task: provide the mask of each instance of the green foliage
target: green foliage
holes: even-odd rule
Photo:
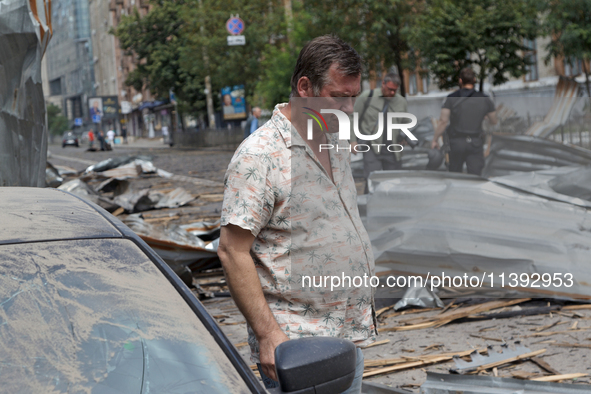
[[[272,46],[271,42],[279,43],[285,40],[285,35],[280,34],[280,28],[284,20],[284,9],[280,0],[253,0],[246,2],[238,0],[229,0],[221,2],[217,0],[200,0],[189,6],[188,4],[184,7],[183,16],[185,23],[184,34],[187,39],[187,45],[182,49],[180,60],[182,68],[199,80],[203,80],[210,74],[216,107],[220,108],[219,91],[226,86],[244,84],[247,103],[252,100],[256,86],[261,77],[261,61],[264,51]],[[228,46],[226,24],[231,15],[238,15],[245,23],[244,35],[246,40],[246,46]]]
[[[572,59],[583,60],[583,69],[586,77],[587,93],[591,98],[591,90],[589,84],[589,75],[590,71],[587,63],[591,58],[591,0],[553,0],[548,3],[549,8],[544,20],[544,30],[546,34],[552,36],[552,40],[547,46],[548,54],[545,60],[547,64],[554,56],[563,56],[566,63]]]
[[[128,76],[126,84],[141,92],[142,87],[147,87],[157,97],[168,97],[170,89],[174,91],[179,102],[181,109],[197,111],[202,110],[205,105],[205,99],[203,93],[202,80],[181,66],[180,61],[181,55],[188,44],[188,39],[184,31],[186,20],[182,17],[187,7],[195,6],[195,1],[154,0],[150,11],[142,18],[137,11],[129,16],[123,16],[121,22],[113,33],[119,38],[121,47],[127,54],[135,56],[137,60],[137,66]]]
[[[64,115],[63,117],[61,108],[53,104],[48,104],[47,109],[48,129],[50,134],[60,136],[69,129],[69,123],[67,118]]]
[[[469,66],[474,66],[475,71],[479,71],[480,86],[481,90],[485,78],[490,75],[494,86],[508,81],[509,76],[520,77],[526,73],[527,60],[523,57],[522,52],[527,49],[523,44],[524,39],[534,39],[539,31],[538,15],[540,2],[533,0],[517,0],[509,2],[502,0],[433,0],[428,2],[423,13],[418,15],[414,27],[411,41],[418,50],[426,66],[437,77],[440,88],[451,88],[457,85],[460,69]]]
[[[420,11],[421,2],[404,0],[326,0],[320,3],[312,2],[305,2],[305,9],[311,16],[308,28],[312,37],[329,33],[334,33],[352,45],[360,54],[365,63],[365,70],[380,70],[382,66],[387,67],[395,64],[401,74],[404,69],[415,69],[414,56],[408,56],[410,50],[409,41],[412,24],[416,14]]]

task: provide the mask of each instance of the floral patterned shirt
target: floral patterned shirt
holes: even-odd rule
[[[338,134],[327,134],[330,143],[346,149],[329,150],[334,183],[309,146],[280,111],[286,104],[280,104],[275,108],[272,118],[242,143],[233,157],[226,173],[221,226],[232,224],[251,231],[255,238],[251,251],[267,303],[280,327],[290,339],[311,336],[330,336],[349,339],[361,347],[375,341],[376,329],[372,288],[367,282],[360,286],[353,278],[374,275],[374,260],[369,238],[358,213],[356,189],[350,167],[349,141],[338,141]],[[249,326],[249,340],[253,362],[258,362],[258,344]],[[331,281],[336,285],[336,279],[329,279],[328,283],[321,283],[323,277],[334,276],[342,280],[343,286],[331,288]]]

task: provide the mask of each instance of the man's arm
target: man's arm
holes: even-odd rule
[[[260,360],[263,371],[270,378],[277,381],[275,366],[274,351],[279,344],[288,340],[276,321],[265,299],[250,251],[254,238],[251,232],[231,224],[221,227],[219,247],[217,252],[224,270],[227,283],[234,301],[252,329],[259,343]]]
[[[442,135],[446,128],[449,122],[450,116],[450,110],[446,108],[442,108],[439,121],[432,141],[431,148],[434,149],[438,149],[439,145],[438,140]]]
[[[487,118],[491,125],[495,125],[498,123],[498,119],[496,113],[496,111],[495,111],[488,113],[485,117]]]

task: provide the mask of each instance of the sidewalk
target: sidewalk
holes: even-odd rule
[[[117,150],[119,148],[144,148],[155,149],[166,148],[170,149],[169,144],[164,143],[161,137],[154,138],[150,139],[149,138],[133,137],[129,136],[127,144],[123,143],[124,144],[114,144],[113,150]]]

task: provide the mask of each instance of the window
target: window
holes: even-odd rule
[[[57,78],[49,82],[49,86],[50,94],[51,96],[60,95],[62,94],[61,82],[61,78]]]
[[[427,75],[426,73],[422,78],[422,93],[424,94],[428,94],[429,90],[429,82],[430,82],[428,73]]]
[[[538,81],[537,53],[537,49],[535,40],[524,39],[524,45],[527,49],[524,53],[524,58],[528,61],[529,65],[526,66],[526,70],[525,81]]]
[[[566,58],[564,61],[564,75],[568,77],[573,77],[578,75],[581,74],[582,68],[582,61],[573,57],[569,57],[571,58]]]
[[[416,73],[412,73],[409,77],[409,85],[408,94],[411,95],[416,95],[418,91],[417,90],[417,78]]]

